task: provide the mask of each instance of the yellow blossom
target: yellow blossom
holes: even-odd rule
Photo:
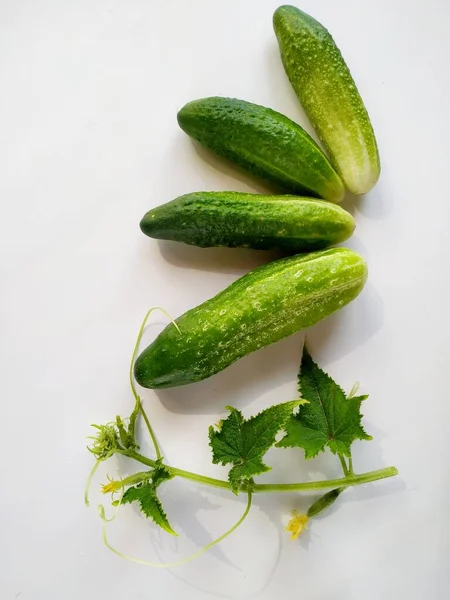
[[[293,514],[293,518],[289,522],[285,529],[291,533],[291,539],[296,540],[302,532],[306,527],[306,525],[309,519],[306,514],[300,514],[294,510],[292,514]]]
[[[120,490],[122,486],[122,482],[118,481],[111,480],[108,484],[103,484],[102,487],[102,493],[105,494],[113,492]]]

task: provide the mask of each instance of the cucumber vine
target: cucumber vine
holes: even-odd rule
[[[117,415],[116,420],[103,425],[92,425],[97,431],[89,448],[96,460],[87,481],[85,492],[85,504],[89,506],[88,494],[92,479],[99,465],[117,454],[144,465],[148,469],[118,480],[108,479],[108,483],[102,485],[102,493],[111,495],[111,503],[115,510],[112,517],[107,518],[104,506],[98,505],[98,512],[102,521],[102,534],[105,545],[117,555],[137,563],[160,568],[177,566],[195,559],[231,534],[243,523],[250,511],[254,494],[269,492],[299,492],[329,490],[312,504],[304,515],[295,511],[286,528],[294,540],[300,535],[310,520],[332,505],[347,488],[395,476],[398,471],[393,466],[360,474],[354,472],[351,445],[355,440],[372,440],[362,427],[361,406],[368,396],[357,396],[358,387],[357,383],[348,395],[314,362],[305,344],[298,378],[300,399],[272,406],[247,420],[237,408],[227,407],[230,415],[209,429],[209,441],[214,464],[230,465],[228,480],[212,478],[165,464],[157,439],[136,389],[133,374],[133,367],[147,320],[156,308],[171,318],[163,309],[156,307],[148,311],[139,330],[130,365],[130,385],[135,401],[134,409],[126,420]],[[180,477],[200,484],[226,489],[236,494],[247,494],[247,505],[240,519],[225,533],[189,557],[172,563],[153,563],[124,555],[109,544],[106,532],[107,523],[115,519],[123,505],[136,502],[143,514],[170,535],[177,535],[170,523],[157,493],[159,486],[176,477]],[[328,449],[339,458],[344,477],[319,481],[261,484],[253,478],[272,469],[262,461],[264,456],[272,446],[280,448],[295,447],[303,449],[307,460]],[[155,458],[150,458],[140,453],[136,435],[136,425],[139,418],[143,419],[154,448]]]

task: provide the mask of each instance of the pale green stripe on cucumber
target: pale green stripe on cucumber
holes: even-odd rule
[[[257,249],[279,249],[297,252],[319,249],[345,241],[352,233],[355,227],[354,219],[350,214],[338,205],[326,201],[288,195],[274,196],[224,191],[226,192],[197,192],[184,195],[147,212],[140,223],[141,230],[151,238],[177,241],[202,247],[243,247]]]
[[[331,160],[349,190],[356,194],[366,193],[376,184],[380,173],[380,163],[377,145],[373,129],[366,109],[350,72],[330,33],[315,19],[293,6],[286,5],[278,8],[274,14],[273,22],[280,49],[283,64],[289,79],[301,103]]]
[[[178,112],[178,122],[183,131],[219,155],[224,157],[265,181],[276,189],[286,193],[316,197],[335,202],[341,202],[345,193],[344,184],[323,152],[307,132],[285,116],[269,108],[232,98],[211,97],[190,102]]]
[[[334,248],[279,260],[258,268],[243,276],[219,294],[197,307],[187,312],[165,328],[152,344],[143,351],[135,363],[134,372],[137,382],[144,387],[159,388],[178,386],[202,380],[224,369],[242,357],[314,324],[335,312],[353,300],[363,288],[367,277],[367,268],[364,259],[354,251],[342,248]]]

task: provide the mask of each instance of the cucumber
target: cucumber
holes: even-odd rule
[[[213,97],[193,101],[184,106],[178,113],[178,122],[183,131],[219,155],[228,159],[283,192],[320,198],[339,203],[344,198],[345,189],[342,181],[331,165],[328,159],[311,137],[298,125],[283,115],[271,109],[244,101],[230,98]]]
[[[177,241],[202,247],[224,246],[229,247],[244,247],[258,249],[284,249],[298,252],[323,248],[346,240],[352,233],[355,227],[354,219],[349,213],[337,205],[326,201],[286,195],[280,196],[261,195],[226,191],[228,192],[198,192],[184,195],[147,212],[140,224],[141,230],[150,237]]]
[[[335,248],[278,260],[258,268],[245,275],[216,296],[178,318],[175,322],[179,328],[180,333],[173,323],[167,326],[149,347],[141,353],[134,366],[134,373],[138,384],[148,388],[162,388],[182,385],[203,380],[224,369],[240,358],[296,332],[314,324],[335,312],[355,298],[363,288],[367,277],[366,263],[360,255],[349,249]]]
[[[315,19],[293,6],[281,6],[275,11],[273,20],[274,28],[279,44],[283,65],[290,81],[317,134],[337,171],[350,191],[356,194],[366,193],[374,186],[380,176],[380,163],[376,139],[367,111],[348,68],[330,33]]]

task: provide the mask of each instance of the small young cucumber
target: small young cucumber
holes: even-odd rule
[[[345,191],[344,184],[331,165],[328,159],[311,137],[298,125],[283,115],[271,109],[240,100],[220,97],[213,97],[193,101],[184,106],[178,113],[178,122],[183,131],[219,155],[228,159],[283,192],[320,198],[338,203],[343,199]]]
[[[173,387],[203,380],[224,369],[242,357],[316,323],[335,312],[354,299],[363,288],[367,277],[367,267],[362,257],[352,250],[341,248],[335,248],[282,259],[260,267],[245,275],[216,296],[181,316],[173,323],[167,326],[149,347],[144,350],[135,363],[134,372],[137,382],[147,388]]]
[[[348,68],[330,33],[316,20],[295,7],[286,5],[278,8],[274,14],[274,29],[277,36],[284,68],[296,93],[331,160],[349,190],[356,194],[366,193],[376,184],[380,173],[380,163],[376,140],[368,114]]]
[[[352,233],[355,227],[354,219],[349,213],[337,205],[326,201],[287,195],[275,196],[233,192],[198,192],[185,195],[151,210],[141,220],[140,226],[143,233],[153,238],[178,241],[202,247],[224,246],[229,247],[244,247],[256,249],[284,249],[296,252],[320,249],[346,240]]]

